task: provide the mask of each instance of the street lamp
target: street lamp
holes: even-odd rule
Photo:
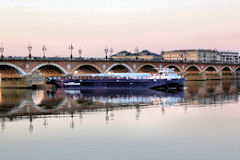
[[[32,47],[29,41],[29,44],[27,48],[29,52],[29,59],[31,59],[31,55]]]
[[[72,53],[73,47],[71,43],[69,47],[70,53],[70,59],[72,59],[73,58]]]
[[[3,54],[4,50],[3,46],[2,48],[2,43],[0,49],[1,54],[1,58],[4,58]]]
[[[79,58],[81,58],[82,52],[82,50],[80,46],[78,51],[79,55]]]
[[[108,51],[107,45],[106,48],[104,50],[105,54],[105,58],[108,59],[107,55]]]
[[[42,49],[43,53],[43,57],[45,60],[45,53],[47,50],[47,49],[44,44]]]
[[[110,57],[111,57],[114,51],[111,47],[109,51],[110,53]]]

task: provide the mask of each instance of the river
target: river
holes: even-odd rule
[[[159,159],[174,160],[197,160],[208,159],[227,160],[225,159],[237,160],[240,156],[240,129],[239,125],[240,119],[240,103],[239,101],[240,81],[228,80],[223,81],[187,81],[184,91],[178,92],[173,91],[168,93],[164,92],[144,89],[140,90],[85,90],[71,89],[65,90],[61,89],[55,90],[3,89],[0,90],[0,121],[1,125],[0,132],[0,159],[22,159],[26,160],[39,159],[43,160],[60,159],[107,160],[155,160]]]

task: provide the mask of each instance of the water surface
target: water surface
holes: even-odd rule
[[[237,81],[229,81],[186,82],[186,89],[182,92],[175,92],[167,93],[158,91],[144,90],[59,90],[55,91],[49,90],[27,90],[1,89],[0,100],[0,119],[1,123],[0,140],[0,159],[81,159],[91,160],[95,159],[110,160],[114,159],[125,160],[165,159],[170,160],[180,159],[184,160],[189,159],[226,159],[237,160],[240,156],[240,129],[239,125],[240,117],[240,108],[239,97],[240,83]]]

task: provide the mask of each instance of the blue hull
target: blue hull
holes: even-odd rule
[[[174,79],[170,80],[164,79],[68,79],[64,80],[53,80],[53,82],[52,83],[59,87],[70,88],[80,88],[84,89],[99,88],[149,88],[153,89],[154,88],[158,89],[175,88],[182,90],[184,85],[184,79]]]

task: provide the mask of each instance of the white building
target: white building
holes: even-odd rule
[[[162,52],[162,56],[164,60],[189,61],[208,62],[214,62],[231,63],[238,63],[239,61],[238,53],[236,52],[220,52],[216,50],[208,50],[200,49],[198,50],[182,50],[164,51]]]

